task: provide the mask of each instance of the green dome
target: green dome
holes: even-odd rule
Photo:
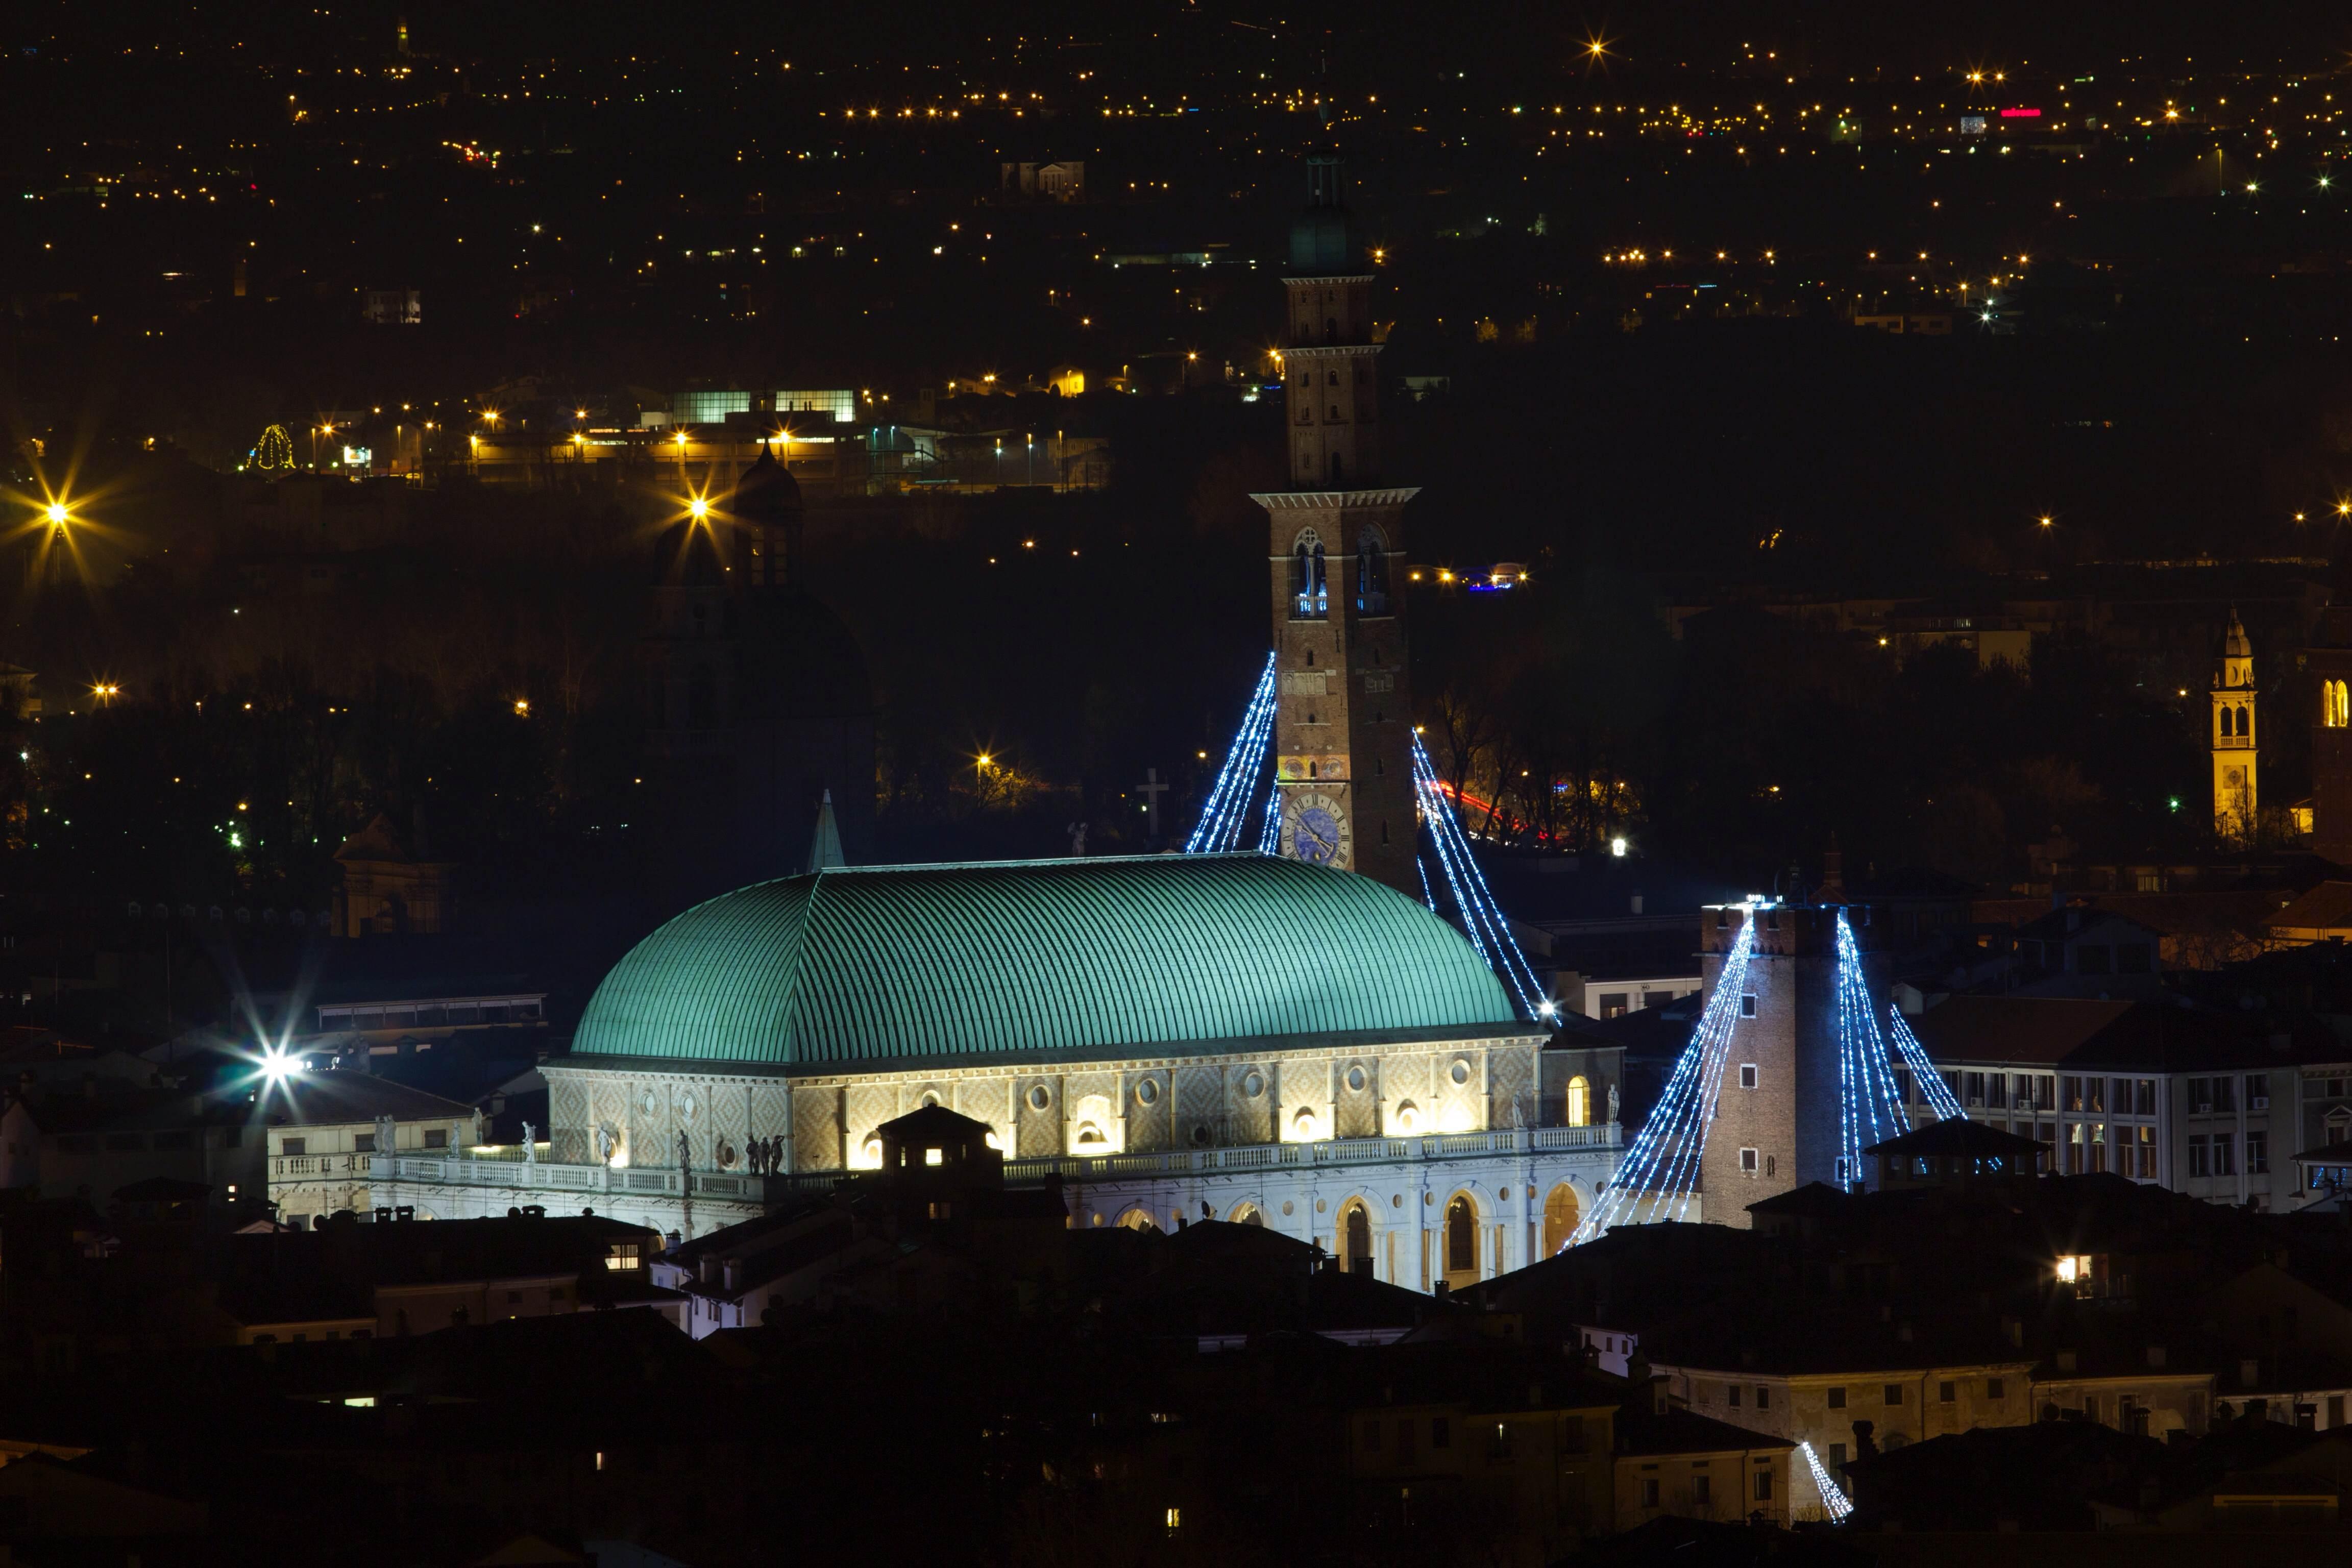
[[[1256,855],[1129,858],[840,869],[751,885],[686,910],[641,942],[610,973],[592,997],[573,1042],[574,1054],[771,1065],[810,1065],[953,1057],[1087,1053],[1183,1045],[1237,1049],[1244,1040],[1336,1033],[1459,1032],[1465,1026],[1510,1027],[1515,1016],[1498,983],[1464,938],[1417,902],[1364,877]]]

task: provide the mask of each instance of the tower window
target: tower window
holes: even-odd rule
[[[1380,824],[1380,843],[1383,846],[1389,845],[1390,841],[1389,826],[1384,818]]]
[[[1340,385],[1340,380],[1337,371],[1333,370],[1328,373],[1328,384],[1334,387]]]

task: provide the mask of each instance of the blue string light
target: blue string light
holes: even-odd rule
[[[1416,734],[1412,743],[1413,771],[1432,840],[1466,931],[1492,968],[1508,983],[1529,1018],[1553,1018],[1558,1007],[1543,994],[1543,987],[1490,891],[1427,752]]]
[[[1276,714],[1276,655],[1270,651],[1235,738],[1198,823],[1184,849],[1187,854],[1225,852],[1236,847],[1255,793],[1255,782],[1264,763]]]
[[[1864,1178],[1863,1151],[1906,1127],[1897,1085],[1887,1064],[1885,1045],[1880,1035],[1865,974],[1847,910],[1841,907],[1835,913],[1836,979],[1836,1034],[1839,1054],[1841,1104],[1839,1180],[1843,1186]]]
[[[1957,1096],[1933,1064],[1897,1005],[1889,1002],[1889,1035],[1921,1089],[1937,1120],[1948,1120],[1964,1117],[1965,1112]]]
[[[1426,871],[1425,860],[1416,855],[1416,867],[1423,890],[1425,904],[1433,914],[1436,914],[1436,905]]]
[[[1258,845],[1259,853],[1271,856],[1279,854],[1281,824],[1281,787],[1278,776],[1270,784],[1265,802]]]
[[[1655,1107],[1610,1182],[1601,1201],[1579,1227],[1568,1245],[1577,1245],[1632,1218],[1638,1205],[1647,1204],[1654,1217],[1672,1206],[1676,1219],[1686,1214],[1696,1186],[1700,1157],[1714,1115],[1731,1042],[1738,1022],[1747,971],[1753,952],[1756,904],[1743,904],[1739,935],[1724,962],[1711,996]]]

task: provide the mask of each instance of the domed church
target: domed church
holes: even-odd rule
[[[1468,1284],[1554,1249],[1616,1161],[1616,1129],[1597,1120],[1601,1053],[1544,1049],[1549,1029],[1522,1022],[1471,944],[1418,901],[1370,879],[1292,858],[1238,854],[824,869],[752,884],[691,908],[648,935],[608,973],[590,1001],[569,1055],[544,1064],[551,1101],[544,1162],[399,1161],[400,1202],[443,1216],[581,1205],[685,1234],[701,1233],[875,1168],[882,1123],[935,1103],[983,1122],[1014,1185],[1061,1177],[1076,1226],[1175,1226],[1204,1216],[1259,1224],[1318,1243],[1349,1268],[1422,1289]]]
[[[845,851],[853,859],[870,852],[875,773],[875,729],[870,681],[856,639],[840,617],[796,582],[803,510],[798,482],[764,445],[760,458],[702,514],[669,528],[656,542],[651,625],[644,645],[648,798],[642,813],[656,849],[650,859],[677,882],[660,891],[674,900],[703,897],[747,880],[805,870],[809,824],[829,795]]]

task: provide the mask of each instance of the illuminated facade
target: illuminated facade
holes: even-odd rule
[[[1518,1267],[1564,1240],[1616,1165],[1616,1052],[1546,1049],[1549,1028],[1516,1022],[1501,985],[1466,942],[1415,901],[1370,881],[1288,859],[1240,854],[831,870],[746,888],[693,909],[646,939],[604,980],[568,1055],[550,1060],[549,1159],[523,1163],[411,1157],[376,1163],[413,1204],[447,1218],[539,1203],[699,1235],[874,1166],[881,1124],[933,1103],[986,1123],[1015,1186],[1061,1177],[1075,1226],[1174,1226],[1205,1217],[1259,1224],[1320,1245],[1351,1268],[1417,1289],[1464,1285]]]
[[[2232,611],[2210,696],[2214,827],[2217,837],[2226,843],[2249,843],[2258,822],[2258,733],[2256,726],[2257,698],[2250,642],[2236,612]]]

